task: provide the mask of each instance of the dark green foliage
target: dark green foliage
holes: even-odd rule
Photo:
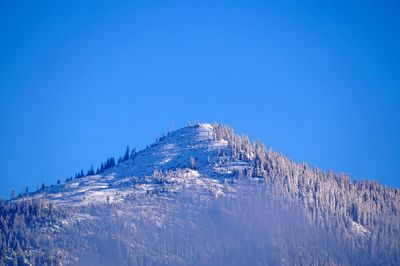
[[[91,167],[87,172],[87,176],[90,176],[95,174],[94,169],[93,171],[93,166],[91,166]]]
[[[125,161],[129,159],[130,155],[130,150],[128,145],[125,152],[125,153],[122,160]]]
[[[75,175],[75,179],[77,179],[81,178],[85,176],[83,170],[82,170],[76,174]]]
[[[135,148],[133,148],[131,152],[130,157],[131,159],[135,159],[133,158],[135,157],[137,153]]]

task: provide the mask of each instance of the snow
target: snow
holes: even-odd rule
[[[225,168],[221,166],[215,167],[217,152],[227,148],[227,141],[223,140],[215,141],[212,124],[203,123],[183,128],[170,133],[158,142],[137,153],[134,159],[130,159],[115,166],[100,175],[87,176],[73,180],[64,184],[46,188],[32,194],[31,198],[40,198],[46,201],[61,205],[76,206],[123,201],[127,195],[145,195],[150,192],[167,191],[173,193],[181,190],[183,186],[199,188],[217,197],[224,196],[221,175],[231,174],[233,170],[240,168],[244,165],[227,164]],[[189,160],[192,156],[195,160],[197,169],[190,169]],[[154,171],[163,171],[162,178],[158,179],[153,176]],[[165,173],[170,171],[174,173],[166,177]]]
[[[249,168],[249,162],[230,158],[231,152],[228,148],[228,142],[224,140],[214,140],[213,126],[209,124],[196,124],[198,125],[183,128],[170,133],[155,144],[137,153],[135,157],[121,163],[99,175],[86,176],[63,184],[50,187],[31,193],[29,197],[40,199],[58,206],[67,207],[72,207],[73,213],[66,218],[61,218],[60,226],[56,225],[52,230],[60,230],[64,227],[69,227],[84,221],[100,221],[99,216],[89,214],[92,207],[99,207],[108,210],[111,203],[117,212],[117,218],[124,218],[128,221],[134,221],[140,219],[154,222],[158,228],[166,225],[165,216],[173,214],[176,205],[168,203],[178,202],[179,196],[185,196],[186,188],[191,189],[196,200],[196,205],[189,205],[188,210],[194,209],[198,206],[212,206],[213,198],[219,198],[223,197],[240,199],[240,182],[236,182],[237,173]],[[371,235],[370,231],[358,223],[352,221],[348,233],[361,236]],[[252,178],[251,182],[265,182],[262,178]],[[190,158],[194,158],[196,163],[195,168],[189,163]],[[127,225],[138,231],[134,222],[133,222]],[[15,200],[23,200],[27,197],[23,197]],[[223,156],[216,156],[222,152]]]
[[[366,235],[370,234],[369,230],[365,228],[365,227],[360,224],[356,222],[352,221],[351,226],[351,228],[352,232],[360,235]]]
[[[129,160],[109,170],[118,173],[119,176],[143,176],[150,175],[155,170],[159,170],[166,171],[172,169],[189,167],[189,161],[190,157],[195,158],[197,166],[203,174],[211,171],[208,157],[214,157],[219,149],[227,149],[227,142],[223,140],[217,141],[213,141],[213,130],[211,124],[197,124],[199,125],[183,128],[172,132],[160,141],[137,154],[134,160]]]

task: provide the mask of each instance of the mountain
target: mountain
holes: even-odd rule
[[[297,163],[274,151],[266,149],[261,142],[251,143],[246,135],[237,136],[231,128],[223,125],[203,123],[189,126],[170,132],[142,151],[130,153],[129,148],[116,165],[114,159],[109,159],[95,172],[92,168],[87,175],[79,174],[73,179],[16,197],[6,202],[0,202],[0,247],[0,265],[189,265],[396,265],[400,265],[400,193],[398,189],[384,186],[374,181],[351,181],[348,176],[310,168],[306,163]]]

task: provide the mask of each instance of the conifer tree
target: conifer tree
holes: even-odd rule
[[[123,161],[124,161],[128,160],[130,155],[130,150],[128,145],[125,152],[125,153],[123,157]]]

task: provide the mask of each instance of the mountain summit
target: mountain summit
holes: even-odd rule
[[[136,183],[147,192],[155,189],[158,182],[148,183],[144,187],[142,182],[136,182],[150,177],[156,173],[176,172],[182,172],[171,180],[178,182],[177,178],[181,177],[185,180],[189,177],[198,177],[197,186],[205,180],[209,180],[217,185],[221,179],[233,170],[242,168],[249,163],[242,162],[232,165],[225,164],[219,167],[217,163],[221,161],[221,156],[227,157],[229,153],[228,142],[221,138],[217,139],[214,130],[219,125],[201,124],[195,124],[172,132],[159,138],[154,144],[139,152],[135,152],[115,165],[102,171],[98,171],[96,175],[86,175],[56,186],[46,187],[32,194],[32,198],[38,198],[57,204],[71,204],[76,205],[112,201],[116,197],[112,196],[117,193],[121,196],[126,193],[131,193],[133,188],[132,183]],[[207,177],[214,177],[214,180]]]
[[[272,150],[267,150],[261,142],[251,143],[246,135],[238,136],[230,127],[218,124],[197,123],[166,134],[142,151],[128,151],[117,162],[112,158],[103,163],[96,172],[92,168],[86,176],[82,173],[64,183],[43,188],[33,193],[22,195],[7,202],[2,202],[0,226],[2,233],[3,252],[0,262],[9,263],[85,264],[98,263],[104,250],[116,257],[116,264],[138,265],[237,264],[275,264],[279,265],[312,264],[340,265],[345,264],[400,264],[400,193],[398,189],[386,187],[372,181],[351,181],[347,175],[313,169],[303,163],[299,164]]]

